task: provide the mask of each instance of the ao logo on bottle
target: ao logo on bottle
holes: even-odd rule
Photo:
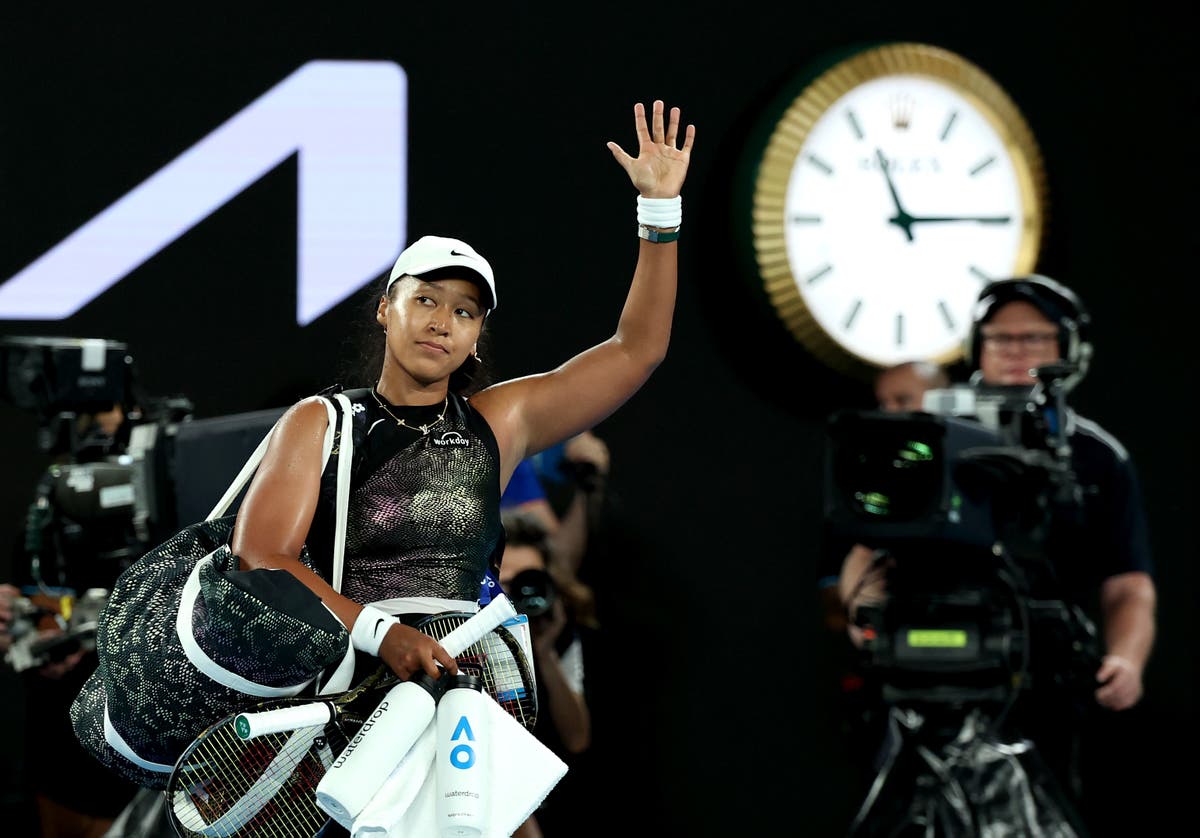
[[[471,728],[470,723],[466,715],[462,715],[456,725],[450,738],[450,742],[459,742],[460,738],[467,740],[456,745],[449,751],[448,758],[451,766],[458,769],[469,769],[475,764],[476,756],[473,747],[468,742],[475,742],[475,736]]]
[[[63,319],[71,316],[291,156],[298,155],[297,322],[305,326],[388,268],[406,240],[406,76],[394,62],[315,61],[305,64],[0,286],[0,319]]]

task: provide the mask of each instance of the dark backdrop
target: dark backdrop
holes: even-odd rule
[[[1125,442],[1143,475],[1160,579],[1160,639],[1136,722],[1142,747],[1127,763],[1139,794],[1127,804],[1163,818],[1183,792],[1164,762],[1193,727],[1194,553],[1186,520],[1196,503],[1182,352],[1194,310],[1196,69],[1185,53],[1184,25],[1156,3],[1143,3],[1103,17],[1088,5],[1023,2],[1000,4],[762,4],[580,7],[515,3],[478,10],[457,4],[402,4],[321,12],[210,12],[184,17],[6,7],[0,13],[0,277],[9,277],[300,65],[313,58],[395,60],[407,72],[409,100],[408,239],[431,232],[464,237],[493,261],[504,302],[491,322],[492,365],[500,378],[545,370],[612,332],[635,258],[634,191],[603,145],[610,138],[632,148],[631,104],[661,97],[699,127],[687,186],[679,300],[670,356],[640,393],[597,429],[613,453],[603,549],[588,571],[599,595],[606,642],[595,658],[597,740],[586,778],[596,786],[586,821],[624,834],[660,828],[671,834],[838,834],[852,807],[828,698],[829,648],[820,633],[814,588],[824,417],[836,407],[867,403],[866,387],[817,366],[761,308],[740,268],[727,201],[738,156],[761,107],[804,65],[828,50],[879,39],[917,40],[948,47],[981,65],[1014,96],[1040,142],[1049,175],[1050,223],[1039,269],[1076,287],[1094,314],[1097,357],[1074,402]],[[349,327],[366,315],[360,293],[302,329],[294,323],[296,165],[292,158],[67,321],[0,323],[4,334],[103,337],[127,341],[147,392],[189,396],[199,418],[278,407],[340,378]],[[0,535],[11,544],[41,468],[32,417],[4,407]]]

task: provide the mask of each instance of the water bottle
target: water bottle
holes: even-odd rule
[[[450,679],[436,709],[437,755],[436,760],[437,804],[436,811],[440,834],[444,838],[476,838],[486,832],[490,757],[488,749],[488,697],[482,693],[482,678],[461,672]]]
[[[434,717],[441,683],[419,670],[415,675],[391,688],[357,733],[335,759],[316,788],[317,805],[341,822],[351,821],[360,814],[386,779]]]

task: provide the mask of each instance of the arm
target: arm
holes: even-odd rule
[[[570,502],[557,526],[551,530],[555,558],[563,563],[572,575],[577,574],[587,549],[589,534],[593,522],[598,515],[598,508],[609,466],[609,452],[605,443],[588,430],[566,442],[564,454],[565,459],[575,464],[589,464],[595,471],[585,483],[577,480]]]
[[[1110,577],[1102,584],[1100,596],[1104,635],[1107,652],[1096,675],[1097,680],[1103,684],[1096,692],[1097,701],[1103,706],[1113,710],[1123,710],[1133,706],[1140,700],[1143,690],[1142,675],[1153,646],[1155,630],[1156,590],[1150,574],[1143,572],[1127,572]]]
[[[348,629],[352,628],[363,606],[338,593],[324,580],[298,560],[315,512],[322,469],[321,450],[328,422],[326,409],[318,397],[305,400],[289,409],[281,419],[239,509],[230,547],[245,569],[282,569],[288,571],[318,596]],[[433,677],[439,676],[438,661],[453,673],[457,671],[456,662],[436,641],[410,626],[394,625],[388,630],[378,654],[401,679],[422,668]]]
[[[606,341],[579,354],[554,371],[503,382],[479,393],[471,400],[495,432],[502,456],[502,482],[520,459],[599,423],[635,393],[666,355],[676,294],[677,243],[651,243],[641,240],[633,280],[614,335]],[[675,148],[679,130],[679,109],[673,107],[664,133],[663,102],[653,103],[653,137],[647,127],[645,109],[640,103],[635,106],[635,124],[639,141],[638,157],[632,158],[613,142],[607,146],[628,174],[641,195],[648,198],[670,198],[678,195],[686,174],[695,133],[693,125],[686,128],[682,149]]]
[[[564,747],[570,753],[581,753],[590,746],[590,713],[583,693],[575,689],[567,675],[555,645],[556,638],[566,625],[565,612],[561,600],[556,600],[550,613],[539,619],[533,628],[533,647],[536,677],[545,690],[552,720]]]
[[[553,547],[552,552],[556,560],[562,562],[572,575],[578,573],[587,545],[590,495],[577,487],[562,518],[550,532],[549,537]]]

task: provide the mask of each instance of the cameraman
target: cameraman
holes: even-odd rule
[[[1100,426],[1070,410],[1063,417],[1054,416],[1051,407],[1049,419],[1062,425],[1071,451],[1070,463],[1083,492],[1082,520],[1061,533],[1050,550],[1054,567],[1069,594],[1099,610],[1105,653],[1096,675],[1095,701],[1109,710],[1128,710],[1140,700],[1143,690],[1143,673],[1154,642],[1156,594],[1147,525],[1138,478],[1126,449]],[[1086,373],[1092,351],[1087,335],[1090,319],[1078,297],[1069,289],[1045,276],[1034,275],[991,283],[980,292],[971,335],[970,359],[978,366],[971,383],[989,387],[1031,389],[1036,383],[1035,369],[1061,361],[1078,369],[1067,381],[1070,387]]]
[[[505,544],[498,580],[516,608],[528,616],[539,710],[534,733],[547,747],[577,768],[579,756],[588,750],[591,740],[591,720],[584,683],[584,637],[596,624],[592,590],[576,578],[564,563],[553,561],[550,534],[538,516],[527,511],[506,510],[501,514],[505,530]],[[548,800],[516,830],[513,838],[538,838],[545,835],[574,835],[582,832],[581,813],[569,802],[579,772],[572,770],[556,789],[553,801]]]
[[[1154,642],[1156,594],[1146,518],[1136,471],[1125,449],[1112,436],[1065,405],[1065,394],[1084,377],[1091,359],[1090,318],[1079,298],[1068,288],[1044,276],[1032,275],[990,282],[979,294],[966,345],[974,418],[995,428],[1025,463],[1043,463],[1050,495],[1025,482],[992,499],[1029,513],[1037,526],[1005,518],[1002,542],[1019,566],[1031,603],[1061,602],[1071,615],[1064,623],[1068,644],[1031,626],[1030,654],[1040,662],[1035,671],[1018,673],[1012,700],[995,716],[980,706],[942,707],[966,720],[953,743],[938,753],[945,778],[960,770],[952,790],[944,778],[940,806],[967,787],[980,795],[964,801],[971,817],[1000,819],[1007,828],[1020,826],[1009,819],[1031,818],[1041,828],[1046,817],[1067,836],[1085,834],[1083,823],[1097,835],[1130,835],[1141,826],[1137,808],[1123,805],[1139,778],[1127,770],[1128,724],[1111,711],[1128,711],[1142,698],[1142,676]],[[849,614],[884,597],[906,560],[879,551],[860,581],[843,579]],[[997,754],[1028,755],[1029,774],[1009,773],[1009,783],[988,782],[1001,758]],[[876,788],[855,820],[857,825],[877,828]],[[1087,656],[1092,620],[1101,625],[1102,652],[1092,664]],[[929,795],[933,778],[925,767],[915,793]],[[988,719],[986,731],[971,721],[974,717]],[[1060,806],[1058,788],[1068,795]],[[1013,805],[1024,796],[1029,806]]]

